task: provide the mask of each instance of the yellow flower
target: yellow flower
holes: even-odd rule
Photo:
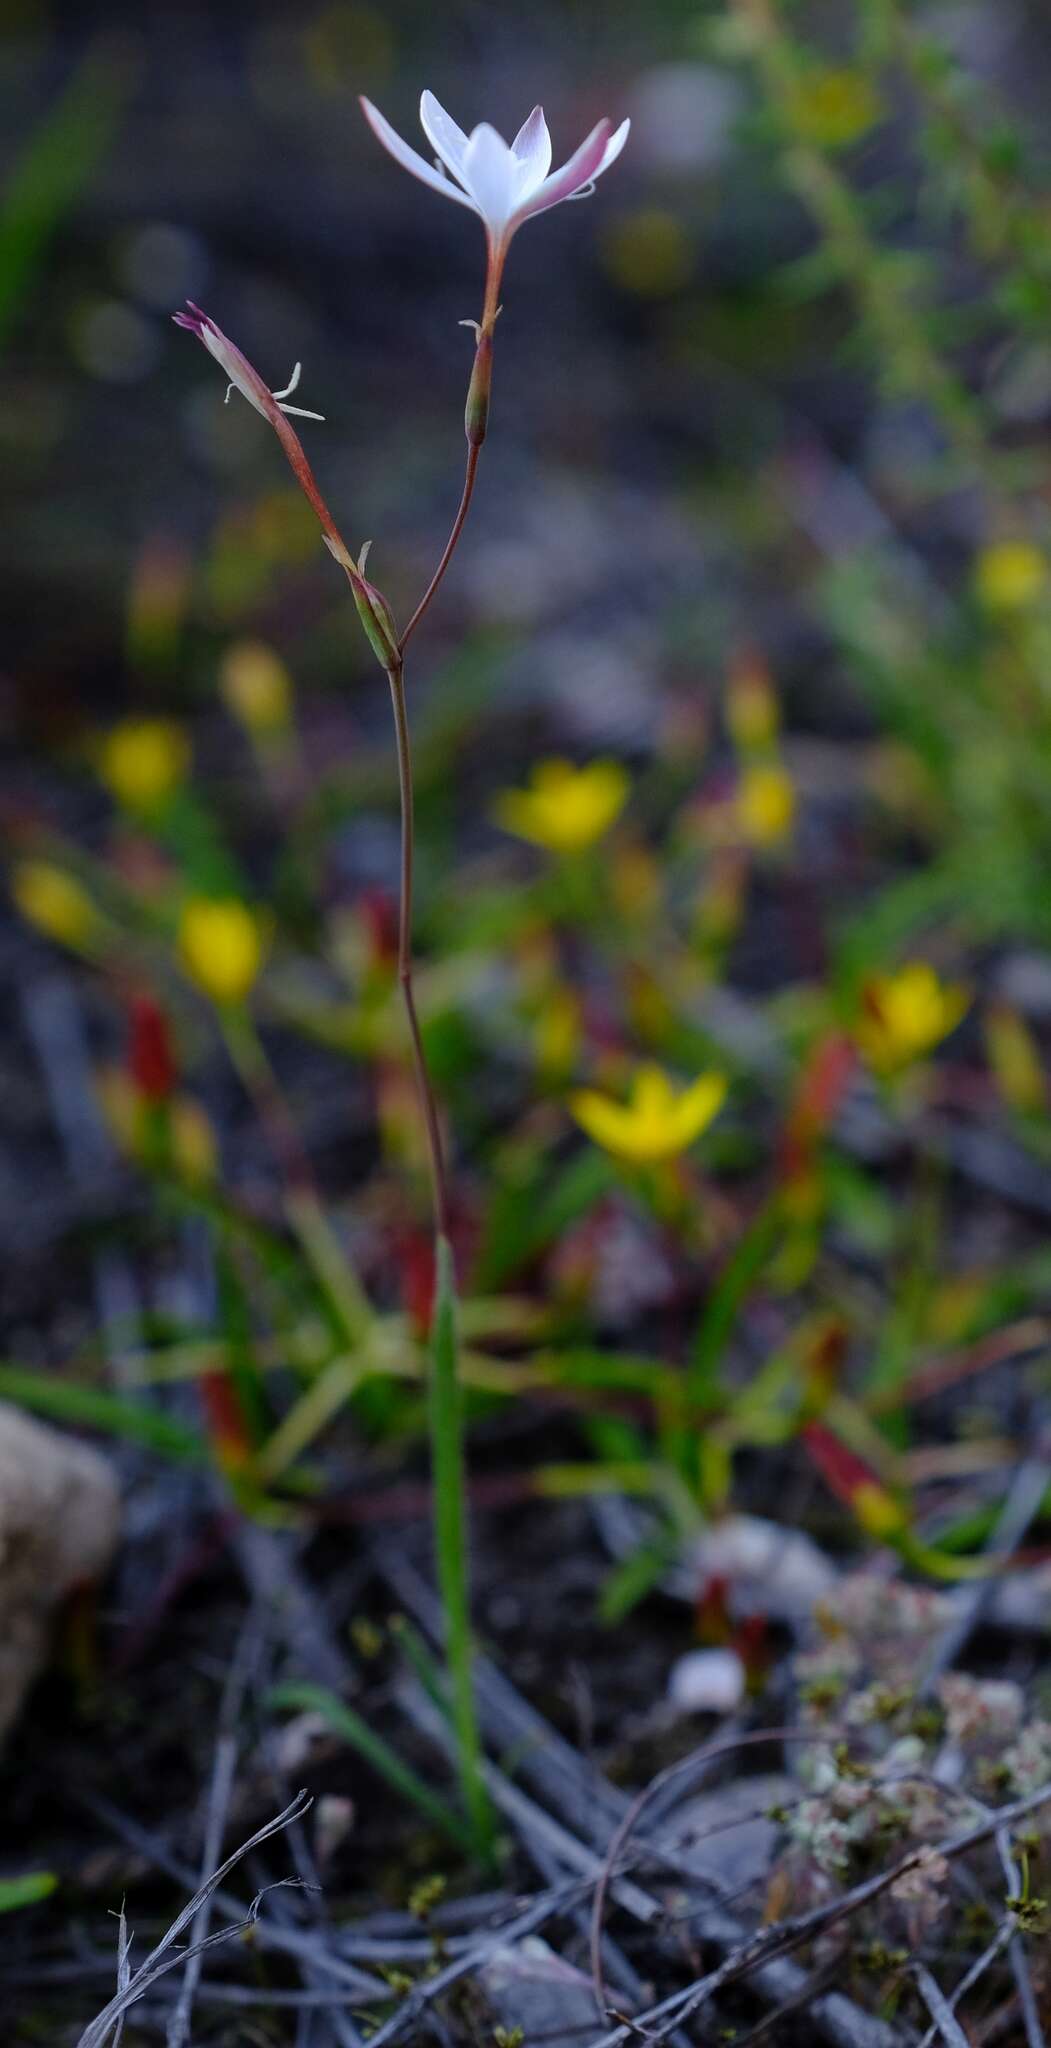
[[[737,822],[743,836],[752,846],[763,847],[774,845],[789,834],[795,817],[795,790],[789,773],[776,762],[752,762],[743,770],[737,792],[736,807]]]
[[[846,147],[858,140],[882,118],[883,104],[871,81],[862,71],[845,67],[814,69],[814,73],[796,86],[793,96],[793,108],[796,125],[804,138],[831,149]]]
[[[246,639],[235,642],[227,652],[220,667],[220,689],[229,710],[250,733],[266,735],[282,731],[289,725],[292,702],[291,680],[284,664],[275,651],[261,641]]]
[[[652,1064],[644,1064],[636,1069],[628,1103],[620,1103],[596,1090],[578,1090],[570,1099],[570,1112],[589,1136],[602,1147],[635,1164],[653,1164],[686,1151],[717,1115],[729,1087],[725,1076],[715,1071],[703,1074],[677,1095],[664,1071]]]
[[[578,997],[567,987],[556,986],[545,996],[533,1022],[533,1041],[537,1066],[544,1077],[568,1079],[579,1051],[581,1035],[581,1007]]]
[[[193,898],[184,905],[179,925],[179,947],[185,972],[218,1005],[239,1004],[248,996],[261,969],[264,950],[263,932],[257,916],[239,899]]]
[[[975,571],[975,583],[979,599],[991,611],[1009,612],[1026,609],[1039,597],[1046,581],[1047,565],[1042,551],[1028,541],[1006,540],[989,545],[978,555]]]
[[[726,688],[725,713],[728,729],[736,747],[746,753],[770,749],[776,741],[779,724],[779,707],[765,662],[758,654],[748,653],[741,657],[731,669]]]
[[[1008,1004],[999,1001],[989,1008],[985,1021],[985,1042],[990,1065],[1001,1095],[1011,1109],[1021,1114],[1035,1114],[1047,1106],[1047,1084],[1039,1046],[1024,1018]]]
[[[178,1172],[190,1183],[200,1185],[215,1179],[218,1165],[218,1149],[214,1130],[202,1106],[193,1098],[182,1096],[173,1100],[170,1111],[170,1138],[173,1162]]]
[[[115,799],[129,809],[148,812],[157,809],[171,796],[185,777],[189,762],[189,745],[183,729],[173,720],[149,717],[124,720],[113,728],[102,743],[100,762],[101,777]]]
[[[78,881],[61,868],[45,861],[29,859],[19,863],[13,870],[10,883],[13,900],[24,918],[51,938],[78,950],[89,942],[97,924],[97,913],[91,899]]]
[[[854,1037],[863,1055],[876,1072],[887,1076],[923,1056],[954,1030],[970,1005],[970,993],[962,986],[942,983],[932,967],[924,962],[912,962],[892,975],[874,977],[864,986],[863,1010],[854,1027]]]
[[[504,791],[494,804],[494,819],[507,831],[558,854],[580,853],[605,834],[623,809],[629,790],[629,777],[620,763],[609,759],[596,760],[577,770],[568,760],[552,759],[539,763],[533,772],[529,789]]]
[[[162,1108],[167,1120],[167,1140],[171,1164],[180,1176],[192,1185],[202,1185],[215,1178],[218,1164],[218,1150],[214,1131],[201,1104],[188,1096],[175,1096]],[[107,1122],[120,1148],[132,1159],[147,1159],[150,1105],[144,1103],[129,1075],[123,1068],[110,1067],[95,1074],[95,1091]]]

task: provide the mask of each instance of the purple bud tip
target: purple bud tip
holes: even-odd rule
[[[204,328],[212,324],[206,314],[189,299],[186,304],[191,308],[189,313],[177,311],[172,316],[174,323],[202,338]]]

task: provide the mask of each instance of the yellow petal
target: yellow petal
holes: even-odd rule
[[[186,973],[217,1004],[236,1004],[246,999],[262,967],[263,939],[261,925],[250,909],[237,899],[198,899],[186,903],[180,920],[179,947]]]
[[[11,894],[22,916],[49,937],[78,949],[89,942],[97,924],[97,916],[94,904],[79,882],[62,868],[45,861],[27,860],[16,865],[11,876]]]
[[[571,1113],[590,1138],[605,1149],[629,1157],[637,1156],[635,1151],[636,1127],[633,1113],[631,1109],[594,1090],[575,1091],[569,1103]]]
[[[111,730],[102,744],[99,766],[102,779],[118,802],[134,810],[153,810],[166,801],[185,777],[189,762],[189,745],[182,727],[174,721],[162,718],[137,718],[123,721]]]
[[[629,786],[628,774],[616,760],[598,760],[578,770],[567,760],[556,758],[536,764],[528,789],[504,791],[497,799],[492,810],[497,823],[515,835],[557,853],[569,854],[582,851],[607,831],[626,802]]]
[[[676,1149],[685,1150],[711,1123],[723,1105],[728,1091],[728,1078],[719,1072],[709,1072],[698,1077],[684,1092],[675,1106],[676,1130],[679,1142]]]

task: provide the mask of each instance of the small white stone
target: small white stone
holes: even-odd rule
[[[668,1680],[668,1698],[679,1713],[732,1713],[741,1702],[745,1692],[746,1674],[740,1659],[731,1649],[707,1649],[689,1652],[680,1658],[673,1667]]]
[[[737,1514],[715,1524],[698,1539],[690,1560],[701,1588],[713,1576],[728,1581],[732,1611],[735,1615],[759,1612],[795,1625],[809,1620],[815,1606],[830,1593],[838,1578],[834,1567],[805,1533],[760,1517]]]
[[[315,1809],[314,1840],[315,1853],[319,1867],[325,1869],[351,1832],[355,1824],[355,1804],[349,1797],[328,1793],[318,1797]]]
[[[14,1722],[28,1689],[46,1662],[54,1613],[75,1587],[101,1578],[115,1550],[121,1509],[116,1481],[110,1467],[94,1449],[32,1419],[14,1407],[0,1403],[0,1741]]]

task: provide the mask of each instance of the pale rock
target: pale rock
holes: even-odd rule
[[[525,2043],[544,2041],[546,2048],[577,2048],[603,2030],[604,2016],[599,2012],[591,1979],[556,1954],[541,1936],[529,1936],[516,1943],[495,1948],[479,1972],[478,1983],[497,2022],[510,2032],[521,2027]]]
[[[691,1651],[680,1657],[672,1668],[668,1683],[668,1697],[672,1706],[681,1714],[703,1713],[728,1714],[734,1712],[745,1694],[746,1676],[741,1660],[732,1649],[710,1648]]]
[[[758,1612],[798,1627],[810,1621],[814,1608],[830,1593],[838,1578],[833,1564],[803,1532],[753,1515],[734,1514],[710,1526],[698,1540],[689,1557],[695,1589],[714,1577],[727,1581],[732,1612],[738,1615]]]
[[[0,1741],[6,1736],[20,1709],[28,1689],[46,1662],[55,1611],[76,1587],[101,1578],[111,1560],[118,1537],[120,1506],[117,1484],[110,1467],[96,1451],[28,1417],[15,1408],[0,1403]]]

